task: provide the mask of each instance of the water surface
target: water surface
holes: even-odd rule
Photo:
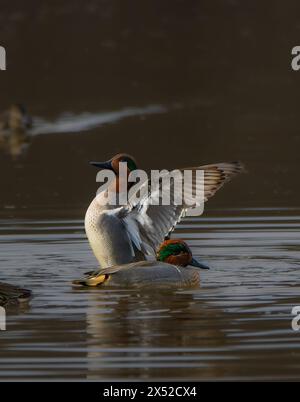
[[[291,329],[292,307],[300,304],[300,237],[300,209],[243,209],[236,212],[229,210],[210,210],[202,217],[185,220],[174,234],[187,239],[196,257],[200,258],[211,266],[211,271],[201,273],[202,282],[200,289],[163,291],[128,289],[100,289],[72,290],[71,281],[97,265],[85,237],[82,220],[32,220],[2,219],[0,223],[0,280],[8,280],[32,289],[34,296],[29,307],[20,311],[8,310],[7,332],[0,332],[0,379],[71,379],[105,380],[110,379],[191,379],[195,380],[214,379],[300,379],[300,333]]]

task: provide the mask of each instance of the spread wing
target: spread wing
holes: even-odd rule
[[[120,209],[120,215],[131,239],[136,248],[145,254],[154,255],[159,245],[163,242],[164,238],[170,234],[189,208],[196,206],[183,202],[181,206],[176,203],[176,193],[174,190],[174,180],[169,180],[169,186],[162,186],[161,181],[155,190],[151,192],[147,191],[141,200],[137,203],[129,202],[128,205]],[[243,171],[243,165],[239,162],[232,162],[207,165],[183,169],[193,171],[192,180],[188,182],[188,187],[184,190],[191,195],[195,193],[196,186],[202,179],[204,201],[206,201],[211,197],[227,182],[237,174]],[[161,201],[165,193],[171,194],[168,205],[153,205],[153,199],[157,197]],[[204,171],[204,175],[199,178],[196,174],[197,169]],[[167,178],[171,175],[168,171],[164,177]],[[145,182],[142,186],[149,186],[149,182]],[[186,201],[193,201],[192,198]],[[179,172],[183,172],[182,168]]]

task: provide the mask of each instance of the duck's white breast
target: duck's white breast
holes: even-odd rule
[[[89,242],[94,253],[102,268],[108,267],[114,265],[126,264],[132,262],[134,258],[134,254],[131,241],[121,219],[117,216],[116,209],[112,206],[107,206],[99,205],[96,197],[90,205],[86,213],[85,220],[85,229]]]

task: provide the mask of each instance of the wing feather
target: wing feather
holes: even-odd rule
[[[129,235],[137,249],[142,251],[146,254],[155,255],[157,248],[163,241],[165,237],[169,235],[191,206],[184,205],[176,205],[173,191],[171,191],[170,205],[153,205],[153,196],[158,195],[148,192],[139,203],[135,204],[130,203],[122,210],[122,218]],[[226,163],[221,163],[189,168],[185,168],[185,170],[191,170],[193,179],[187,191],[188,195],[192,194],[201,181],[194,172],[198,170],[204,170],[204,201],[206,201],[216,193],[222,186],[233,178],[236,174],[241,173],[244,169],[243,165],[239,162],[234,162]],[[162,200],[163,191],[160,184],[156,190],[159,194],[159,200]],[[165,191],[173,190],[175,182],[171,181],[171,187],[163,190]],[[149,187],[149,183],[145,181],[144,185]],[[183,172],[184,168],[179,171]]]

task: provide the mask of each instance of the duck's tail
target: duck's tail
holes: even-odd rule
[[[98,271],[98,274],[93,273],[88,275],[87,277],[77,280],[72,281],[72,284],[76,286],[83,286],[92,287],[96,287],[101,285],[108,279],[109,275],[101,274]]]
[[[99,270],[86,273],[84,278],[77,280],[75,280],[71,283],[76,286],[81,286],[96,287],[101,285],[108,280],[111,275],[116,273],[123,269],[124,269],[124,265],[122,266],[123,265],[119,266],[113,266],[105,268],[100,268]]]

